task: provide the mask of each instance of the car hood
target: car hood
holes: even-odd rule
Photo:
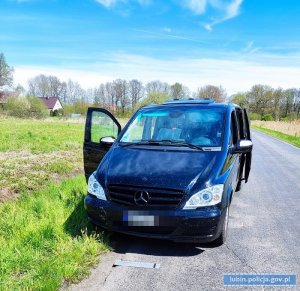
[[[121,184],[151,187],[168,188],[184,190],[188,190],[195,187],[203,187],[206,182],[212,178],[217,171],[217,161],[220,161],[221,151],[215,151],[176,150],[171,148],[157,149],[126,147],[117,146],[112,149],[106,164],[106,184]]]

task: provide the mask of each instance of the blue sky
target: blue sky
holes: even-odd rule
[[[137,78],[145,82],[157,79],[171,83],[182,82],[192,90],[206,84],[222,85],[231,94],[241,90],[248,90],[254,83],[262,83],[277,87],[300,87],[300,0],[180,0],[160,1],[152,0],[0,0],[0,49],[5,55],[9,64],[15,67],[15,82],[26,86],[27,79],[41,73],[56,75],[64,80],[71,78],[80,82],[84,88],[97,86],[101,82],[109,81],[118,78],[130,79]]]

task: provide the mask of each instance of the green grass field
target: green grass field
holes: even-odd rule
[[[84,125],[72,123],[56,121],[52,122],[48,121],[8,118],[0,118],[0,130],[1,134],[0,139],[0,152],[15,151],[28,151],[35,154],[40,153],[46,153],[55,151],[59,151],[80,149],[81,151],[84,131],[83,133]]]
[[[294,136],[290,135],[277,131],[262,127],[252,125],[251,127],[254,129],[261,131],[274,137],[287,142],[295,146],[300,148],[300,137],[298,136]]]
[[[89,224],[83,206],[83,200],[86,193],[86,186],[82,168],[82,149],[84,124],[74,124],[63,121],[47,121],[25,120],[9,118],[0,118],[0,243],[1,247],[0,258],[0,290],[58,290],[62,285],[77,281],[88,274],[90,266],[96,263],[99,259],[99,254],[109,249],[108,243],[103,239],[103,234],[94,232]]]
[[[10,198],[28,191],[36,190],[45,183],[71,176],[82,171],[82,162],[83,124],[75,124],[64,122],[57,122],[18,119],[12,118],[0,118],[0,201],[3,197]]]

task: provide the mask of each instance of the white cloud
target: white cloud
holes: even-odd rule
[[[237,16],[239,13],[240,7],[243,2],[243,0],[233,0],[230,4],[226,6],[226,13],[227,11],[226,19],[230,19]]]
[[[185,6],[191,10],[196,14],[201,14],[205,12],[207,4],[210,1],[208,0],[185,0]]]
[[[255,56],[256,62],[249,60],[240,60],[236,57],[220,59],[204,58],[184,58],[164,60],[136,55],[120,54],[116,54],[105,57],[111,61],[104,61],[93,63],[79,69],[51,67],[46,68],[42,67],[33,67],[15,66],[15,83],[19,83],[26,86],[28,79],[42,73],[54,75],[65,81],[70,78],[78,81],[85,88],[96,87],[102,82],[111,81],[117,78],[122,78],[128,80],[137,78],[145,83],[157,79],[171,83],[180,82],[188,86],[191,90],[195,90],[200,86],[208,84],[221,85],[226,89],[229,94],[249,90],[255,83],[266,84],[275,87],[280,86],[284,88],[295,87],[299,86],[299,79],[300,71],[299,61],[299,56],[294,56],[289,59],[285,57],[270,55]],[[264,64],[261,60],[265,60]]]
[[[221,12],[221,16],[219,16],[214,20],[208,23],[204,24],[204,28],[209,31],[212,31],[213,26],[220,23],[233,18],[239,15],[240,9],[240,7],[244,0],[230,0],[229,2],[226,0],[185,0],[185,6],[193,12],[198,15],[203,14],[206,10],[207,6],[210,6],[219,12]]]
[[[212,25],[210,24],[205,24],[204,27],[206,30],[211,31],[212,31]]]
[[[243,2],[243,0],[233,0],[229,3],[222,2],[224,1],[216,0],[211,0],[213,4],[214,3],[216,4],[214,5],[225,13],[223,17],[218,18],[210,23],[204,25],[204,28],[208,30],[208,31],[212,31],[213,26],[214,26],[228,20],[233,18],[239,15],[240,9],[240,7]]]
[[[95,1],[102,5],[106,7],[107,8],[114,6],[118,1],[119,3],[119,0],[97,0]]]

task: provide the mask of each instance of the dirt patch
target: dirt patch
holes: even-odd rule
[[[9,200],[13,200],[25,192],[35,191],[43,187],[47,183],[53,181],[58,181],[78,174],[83,173],[82,160],[82,150],[75,150],[73,151],[59,151],[48,153],[38,154],[34,154],[25,151],[15,152],[4,152],[0,153],[0,201]]]
[[[10,201],[15,199],[19,197],[19,194],[7,188],[3,188],[1,189],[0,190],[0,203],[4,201]]]

